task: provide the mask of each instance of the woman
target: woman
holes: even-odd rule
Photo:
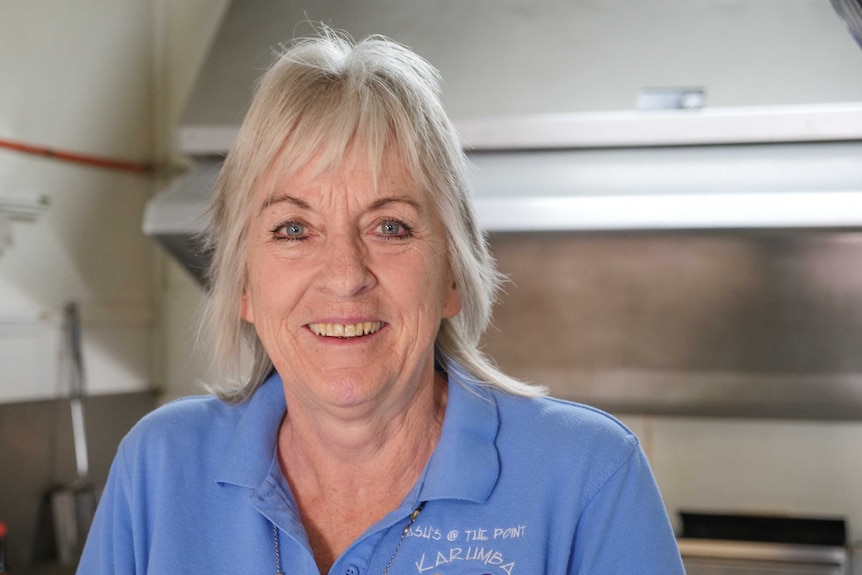
[[[207,325],[224,373],[239,374],[242,348],[251,352],[251,378],[219,389],[217,398],[190,398],[167,405],[142,420],[121,443],[78,573],[492,574],[683,573],[673,535],[646,459],[635,437],[616,420],[590,408],[542,397],[544,391],[501,375],[476,347],[489,319],[498,279],[468,199],[465,159],[439,100],[437,72],[411,51],[377,36],[355,45],[326,29],[320,36],[293,44],[265,75],[217,183],[209,239],[213,260]]]

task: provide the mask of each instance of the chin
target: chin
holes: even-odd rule
[[[347,408],[359,406],[370,401],[380,393],[380,385],[368,380],[367,377],[360,377],[345,375],[331,379],[324,384],[326,388],[326,399],[332,404],[339,407]]]

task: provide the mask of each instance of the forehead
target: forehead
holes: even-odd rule
[[[266,202],[281,194],[294,192],[311,191],[334,187],[360,192],[372,192],[376,195],[396,191],[400,194],[405,194],[417,197],[426,197],[424,188],[407,164],[398,154],[388,151],[381,155],[375,154],[363,146],[351,146],[342,156],[336,156],[318,151],[303,163],[296,161],[295,157],[285,152],[274,161],[265,174],[259,195]]]

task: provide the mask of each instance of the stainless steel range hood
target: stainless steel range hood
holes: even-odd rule
[[[513,277],[486,346],[508,372],[550,384],[555,394],[617,411],[725,415],[862,418],[862,363],[853,343],[862,337],[862,275],[854,271],[862,250],[862,230],[862,54],[827,0],[624,0],[572,1],[476,0],[334,2],[242,0],[230,4],[177,131],[179,151],[193,158],[195,167],[148,203],[143,227],[202,280],[207,260],[195,248],[194,235],[205,227],[210,190],[251,97],[251,88],[278,43],[311,30],[310,21],[321,21],[359,37],[379,32],[410,46],[439,68],[445,81],[443,100],[475,165],[473,184],[478,214],[503,269]],[[647,109],[657,86],[699,94],[695,109]]]
[[[583,3],[556,0],[539,3],[483,1],[466,7],[454,0],[434,4],[375,0],[363,4],[247,1],[231,3],[178,128],[179,151],[197,158],[196,170],[151,200],[143,228],[199,273],[205,264],[188,239],[206,222],[198,216],[204,212],[220,156],[229,149],[251,96],[251,87],[279,42],[310,31],[309,21],[322,21],[358,36],[381,32],[415,48],[439,68],[445,80],[444,100],[475,163],[474,188],[481,224],[493,231],[742,229],[763,228],[855,228],[862,225],[862,55],[827,0],[758,0],[727,2],[712,0],[659,0],[648,3],[618,0]],[[655,85],[703,88],[707,105],[701,109],[635,110],[638,94]]]
[[[767,229],[862,229],[862,141],[855,140],[857,130],[862,134],[862,106],[836,106],[804,109],[769,110],[774,116],[799,118],[806,131],[784,141],[760,142],[755,138],[735,144],[659,145],[628,147],[588,146],[584,139],[557,149],[528,149],[529,120],[521,121],[523,130],[511,131],[519,141],[515,146],[496,133],[506,122],[463,123],[461,133],[475,137],[470,157],[474,165],[473,188],[480,223],[488,232]],[[144,229],[200,277],[206,264],[191,238],[207,224],[205,212],[221,161],[217,159],[201,159],[190,173],[159,194],[147,207]],[[632,114],[630,119],[616,117],[594,129],[601,135],[629,124],[635,126],[642,117]],[[717,121],[744,113],[734,109],[710,116]],[[765,120],[760,110],[748,111],[751,123]],[[558,125],[571,127],[587,119],[581,115]],[[707,124],[705,114],[682,122]],[[704,131],[699,126],[689,137],[703,136]],[[674,114],[663,114],[666,120],[676,121]],[[576,127],[571,134],[582,134]]]

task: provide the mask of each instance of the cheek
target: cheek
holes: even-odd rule
[[[426,274],[423,284],[419,289],[424,291],[424,297],[431,301],[438,301],[441,319],[450,318],[461,311],[461,301],[459,292],[446,258],[436,252],[425,260],[425,269],[431,272]]]
[[[262,269],[259,255],[256,251],[250,249],[246,257],[244,279],[245,284],[242,292],[240,304],[240,315],[243,320],[249,323],[254,324],[263,317],[263,305],[265,302],[265,290],[267,278],[260,273]]]
[[[249,255],[246,262],[245,277],[245,283],[240,302],[240,315],[243,320],[249,323],[254,324],[265,319],[268,300],[267,288],[269,279],[266,272],[268,268],[264,266],[255,253]]]
[[[287,266],[284,261],[270,258],[265,260],[250,261],[245,288],[241,297],[240,317],[247,322],[255,325],[258,330],[268,331],[280,329],[287,325],[299,307],[306,304],[306,296],[313,287],[313,282],[309,279],[308,274],[302,272],[294,262]]]

